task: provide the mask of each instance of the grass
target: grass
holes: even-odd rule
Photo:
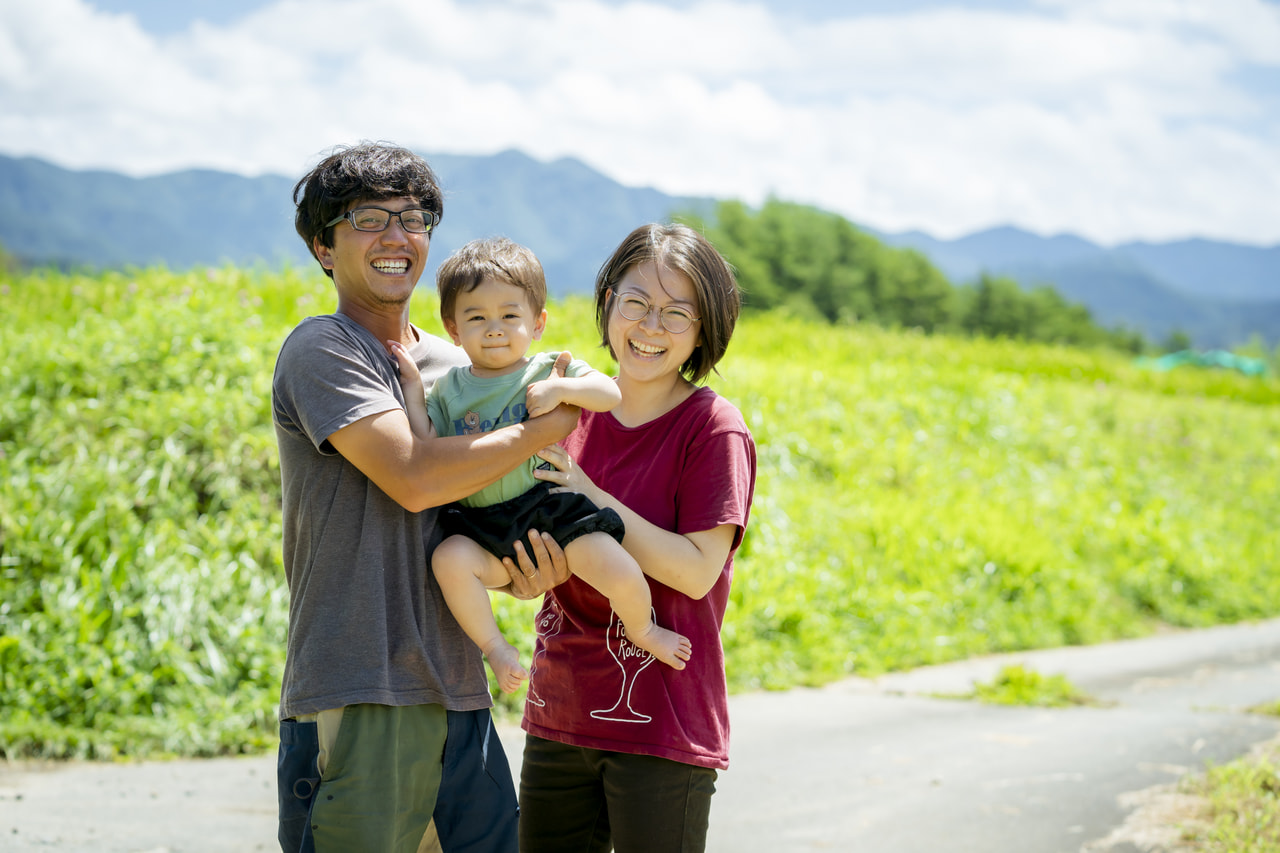
[[[951,698],[973,699],[988,704],[1012,706],[1051,707],[1092,706],[1100,705],[1099,701],[1085,693],[1060,674],[1046,675],[1018,664],[1003,666],[990,681],[976,683],[972,692]]]
[[[783,689],[992,653],[1105,641],[1151,633],[1163,625],[1204,626],[1280,615],[1279,534],[1280,380],[1204,370],[1148,371],[1118,353],[806,322],[781,314],[744,316],[714,387],[740,407],[758,443],[759,477],[751,524],[741,548],[724,633],[731,690]],[[250,752],[273,740],[288,607],[280,556],[279,471],[270,415],[270,377],[280,341],[302,316],[333,310],[332,285],[314,272],[224,269],[178,273],[155,269],[87,276],[44,271],[0,278],[0,755],[101,757]],[[545,348],[566,348],[607,371],[585,299],[553,302]],[[505,633],[529,657],[534,605],[498,596],[495,609]],[[433,296],[422,290],[412,311],[419,325],[438,330]],[[508,714],[518,707],[520,694],[499,699]]]
[[[1184,788],[1200,800],[1203,810],[1199,820],[1187,828],[1183,835],[1196,853],[1280,853],[1280,739],[1275,739],[1255,750],[1250,756],[1219,767],[1210,768],[1205,775],[1186,781]],[[1280,717],[1280,700],[1254,707],[1251,712]]]
[[[1254,751],[1250,756],[1224,765],[1210,768],[1206,773],[1184,781],[1180,788],[1193,797],[1195,805],[1181,823],[1181,842],[1189,853],[1275,853],[1280,850],[1280,740],[1275,740]]]
[[[1121,832],[1122,839],[1138,849],[1174,853],[1280,853],[1280,741],[1278,737],[1255,747],[1248,755],[1224,765],[1208,765],[1204,771],[1187,775],[1176,783],[1137,793],[1132,799],[1136,807]],[[1280,701],[1249,710],[1274,715],[1280,712]]]

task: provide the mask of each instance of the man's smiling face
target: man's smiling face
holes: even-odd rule
[[[345,220],[333,226],[332,247],[316,246],[317,256],[323,266],[332,271],[335,285],[344,297],[372,309],[386,309],[406,305],[424,269],[429,249],[429,233],[417,233],[405,231],[398,217],[392,217],[383,231],[359,231]],[[418,200],[405,197],[355,202],[349,208],[376,207],[395,212],[420,207]]]

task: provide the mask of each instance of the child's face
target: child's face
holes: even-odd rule
[[[472,362],[472,372],[478,376],[506,374],[522,365],[532,342],[541,338],[547,317],[545,309],[535,314],[529,302],[528,295],[522,288],[487,277],[481,284],[471,291],[458,294],[453,318],[444,322],[445,327],[455,343],[463,347]]]

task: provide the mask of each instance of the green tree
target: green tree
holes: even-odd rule
[[[962,327],[972,334],[989,337],[1024,338],[1027,325],[1026,301],[1020,288],[1014,280],[983,273],[973,286],[974,294],[967,307],[967,312],[961,320]]]
[[[1041,286],[1026,293],[1026,329],[1023,337],[1029,340],[1072,345],[1092,345],[1102,342],[1104,337],[1087,307],[1069,302],[1053,288]]]
[[[1185,330],[1177,329],[1169,333],[1161,344],[1161,350],[1166,353],[1172,353],[1187,350],[1192,348],[1193,344],[1191,337]]]
[[[884,295],[881,300],[883,316],[893,325],[920,328],[928,332],[944,329],[950,322],[955,301],[955,289],[936,267],[921,253],[915,250],[898,250],[886,249],[881,251],[882,259],[880,265],[894,285],[891,292]]]
[[[974,284],[956,288],[923,254],[915,250],[892,247],[838,215],[771,197],[756,211],[739,202],[719,202],[709,222],[685,216],[718,247],[734,267],[744,292],[746,310],[784,309],[794,316],[826,319],[830,323],[868,322],[887,327],[918,328],[927,332],[960,331],[975,335],[1083,346],[1106,345],[1134,353],[1144,350],[1146,343],[1136,332],[1101,329],[1085,306],[1069,302],[1049,286],[1025,291],[1012,279],[984,274]]]
[[[734,267],[737,280],[744,293],[746,305],[754,309],[766,310],[782,304],[784,294],[774,277],[764,254],[757,248],[761,240],[762,227],[757,218],[753,217],[745,206],[737,202],[725,202],[718,205],[715,234],[707,234]],[[694,220],[695,225],[705,231],[707,226]]]
[[[947,325],[953,309],[954,290],[944,276],[918,251],[889,247],[842,217],[810,207],[769,198],[760,210],[754,213],[737,201],[719,203],[712,223],[700,225],[735,268],[751,309],[766,309],[785,306],[800,315],[815,313],[831,322],[869,321],[888,326],[920,327],[931,331]]]
[[[18,259],[0,242],[0,274],[14,274],[20,271],[21,265]]]

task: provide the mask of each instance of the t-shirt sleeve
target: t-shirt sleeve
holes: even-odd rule
[[[447,373],[433,383],[426,397],[426,404],[429,417],[438,435],[444,436],[452,435],[449,418],[446,411],[444,398],[451,375]]]
[[[377,356],[337,324],[315,319],[299,326],[286,341],[280,352],[274,382],[274,413],[277,423],[286,430],[305,437],[323,453],[335,452],[326,442],[335,432],[368,416],[404,407],[396,392],[398,385],[389,362],[384,366],[372,361]]]
[[[684,534],[712,529],[724,524],[734,524],[737,528],[733,544],[736,549],[746,527],[754,491],[756,472],[756,451],[753,439],[740,414],[729,404],[715,410],[703,429],[689,445],[677,498],[677,532]]]

